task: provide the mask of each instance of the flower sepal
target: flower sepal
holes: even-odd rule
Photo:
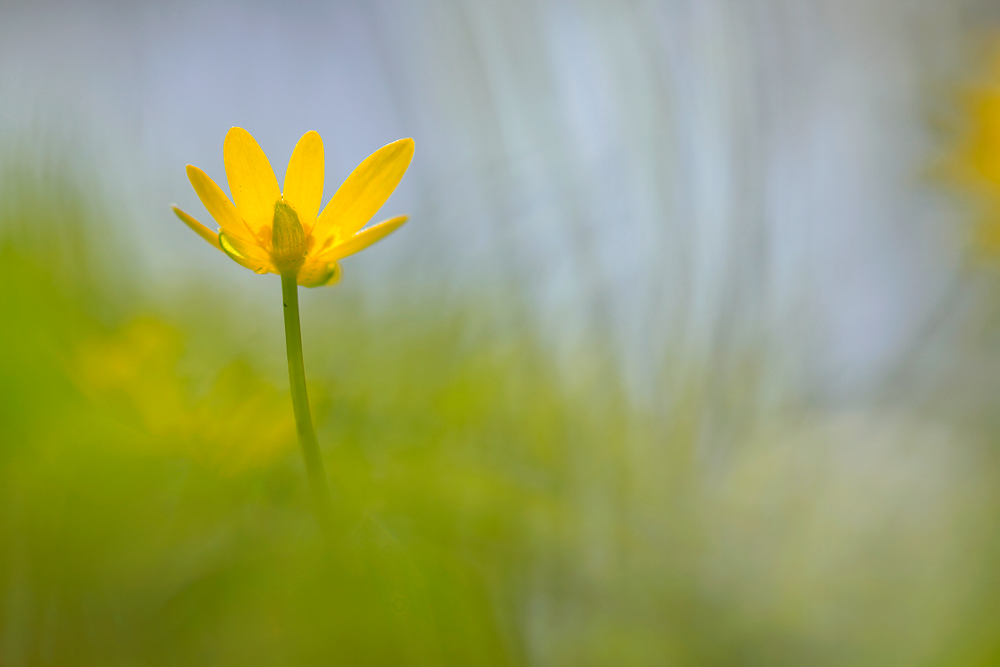
[[[305,235],[297,214],[292,206],[283,199],[279,199],[274,206],[274,213],[271,234],[271,247],[270,254],[272,262],[279,273],[298,273],[305,259],[308,249],[308,240]]]

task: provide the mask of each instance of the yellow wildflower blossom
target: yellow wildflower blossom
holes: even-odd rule
[[[206,394],[196,395],[177,368],[183,351],[183,336],[176,327],[155,318],[141,316],[116,331],[87,338],[78,344],[70,364],[71,376],[88,400],[90,417],[97,419],[108,418],[132,428],[133,437],[127,440],[152,452],[177,454],[230,474],[268,465],[285,455],[295,441],[295,423],[288,411],[289,396],[267,381],[245,361],[236,360],[222,369]]]
[[[407,216],[398,216],[367,228],[362,229],[393,192],[408,167],[414,153],[414,141],[408,138],[388,144],[365,159],[342,184],[325,208],[320,212],[324,178],[324,155],[322,141],[317,131],[306,132],[296,145],[287,168],[282,191],[263,150],[244,128],[234,127],[228,131],[224,144],[224,160],[232,201],[208,175],[193,165],[187,165],[188,177],[202,202],[220,227],[216,234],[174,205],[173,210],[190,228],[241,265],[258,273],[295,275],[299,286],[314,287],[331,284],[341,278],[339,260],[363,249],[395,230],[407,220]]]
[[[987,256],[995,256],[1000,250],[1000,50],[997,50],[975,84],[964,89],[960,98],[965,124],[953,151],[944,162],[944,175],[959,184],[978,201],[978,222],[973,239],[975,247]]]

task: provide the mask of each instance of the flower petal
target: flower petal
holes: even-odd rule
[[[219,240],[219,235],[208,228],[188,214],[179,209],[177,206],[171,206],[173,212],[190,228],[196,233],[218,249],[223,250]]]
[[[313,259],[307,261],[301,268],[298,274],[297,279],[298,284],[310,288],[333,284],[339,280],[342,274],[341,266],[336,262],[329,262]]]
[[[410,137],[386,145],[368,157],[359,165],[339,188],[319,217],[313,233],[321,251],[347,240],[365,225],[385,202],[395,189],[409,165],[414,151],[414,142]]]
[[[224,231],[219,234],[221,249],[232,259],[241,265],[259,274],[268,273],[278,273],[267,252],[254,244],[230,235]]]
[[[290,159],[286,172],[282,197],[290,203],[296,211],[307,232],[313,225],[318,214],[322,197],[324,180],[324,153],[322,140],[317,132],[311,131],[304,134],[297,144]]]
[[[252,238],[253,234],[242,220],[236,208],[218,185],[202,170],[192,165],[187,165],[186,169],[189,180],[205,207],[216,221],[227,233],[238,236],[248,236]]]
[[[276,178],[264,152],[250,134],[244,128],[234,127],[228,131],[224,144],[224,159],[227,176],[233,199],[240,215],[254,234],[260,231],[262,227],[272,222],[274,204],[280,197],[280,192]]]
[[[360,251],[381,239],[398,228],[407,221],[408,216],[399,216],[382,222],[363,230],[341,243],[316,256],[316,259],[329,262],[341,259]]]

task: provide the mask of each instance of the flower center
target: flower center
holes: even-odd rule
[[[275,203],[272,230],[271,257],[273,263],[280,273],[297,271],[303,262],[307,252],[307,239],[295,210],[284,199],[280,199]]]

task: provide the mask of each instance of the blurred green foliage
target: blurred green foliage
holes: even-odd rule
[[[813,428],[799,407],[774,413],[754,408],[761,357],[750,354],[719,390],[712,364],[674,359],[672,402],[653,412],[629,405],[608,350],[578,352],[576,367],[590,369],[586,387],[567,383],[516,304],[451,303],[412,295],[374,313],[346,283],[337,287],[336,313],[305,313],[307,371],[338,515],[333,536],[320,533],[310,509],[284,378],[233,344],[223,310],[164,315],[129,281],[129,249],[87,239],[113,237],[95,206],[66,183],[38,185],[29,175],[7,174],[0,226],[0,665],[806,665],[993,664],[995,604],[981,590],[996,583],[994,540],[983,531],[996,519],[992,458],[953,463],[948,436],[927,442],[921,424],[870,435],[865,427]],[[721,433],[735,445],[721,458],[705,445]],[[194,336],[207,365],[186,363]],[[898,471],[903,463],[930,467],[908,476]],[[204,300],[226,299],[202,284]]]
[[[335,329],[307,337],[313,398],[338,511],[336,534],[327,540],[318,530],[308,504],[286,387],[238,356],[225,362],[213,378],[182,373],[187,335],[180,324],[155,313],[140,293],[123,300],[109,285],[129,284],[127,248],[101,247],[116,269],[99,268],[88,238],[114,236],[66,182],[42,188],[16,172],[5,181],[18,183],[18,197],[5,199],[0,246],[0,439],[0,665],[214,664],[486,665],[524,664],[528,655],[523,617],[534,585],[571,586],[564,565],[582,526],[567,506],[590,491],[573,486],[613,462],[623,397],[609,389],[610,403],[593,414],[568,399],[538,343],[528,333],[494,336],[473,325],[481,312],[431,303],[411,304],[381,316],[365,315],[346,298]],[[622,625],[590,639],[611,653],[619,632],[649,644],[643,630]],[[568,449],[582,446],[602,454],[575,472]],[[198,344],[225,359],[229,341],[219,334]],[[68,192],[55,202],[45,193]],[[198,331],[225,331],[209,323]]]

